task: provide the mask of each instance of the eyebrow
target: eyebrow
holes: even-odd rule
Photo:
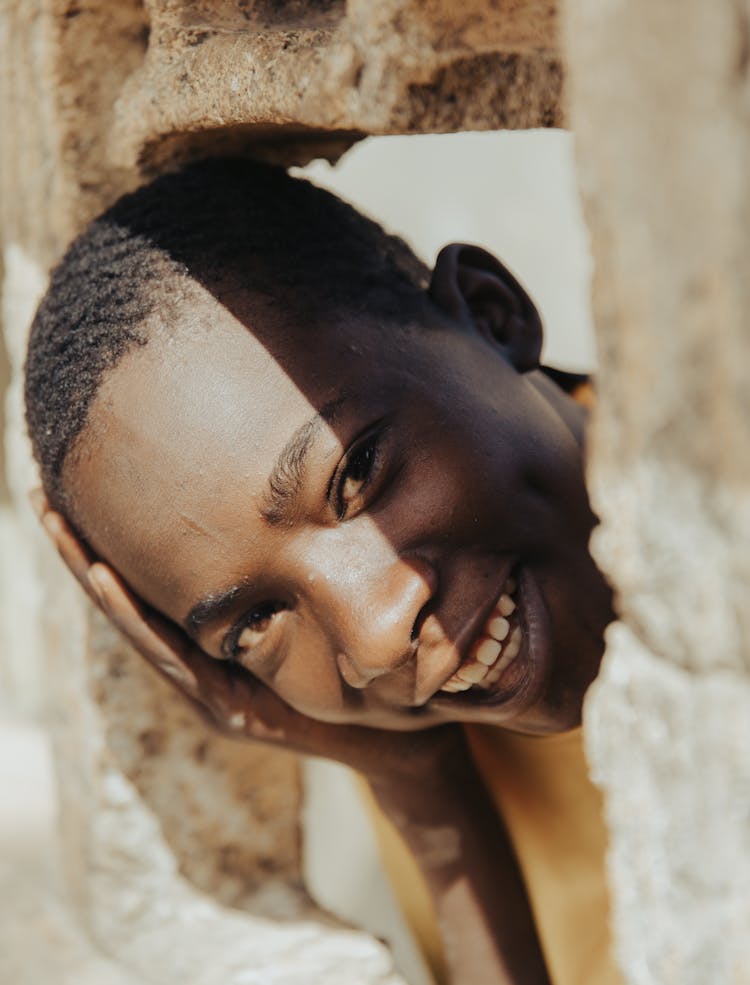
[[[347,398],[343,396],[326,404],[312,417],[298,428],[289,439],[276,460],[269,476],[268,489],[262,499],[261,514],[268,523],[275,526],[291,522],[294,515],[296,503],[304,478],[307,455],[324,425],[332,423]],[[190,610],[183,624],[192,639],[197,639],[200,629],[207,624],[215,621],[233,608],[239,598],[249,585],[246,579],[225,589],[210,593],[198,601]]]
[[[185,628],[192,638],[196,639],[200,630],[204,625],[217,619],[232,607],[246,586],[246,581],[233,585],[227,589],[209,594],[195,604],[191,609],[184,621]]]
[[[271,526],[290,525],[294,518],[298,497],[304,480],[308,454],[323,427],[332,423],[348,397],[344,396],[327,403],[312,417],[298,428],[290,438],[280,453],[269,475],[268,488],[261,501],[261,515]]]

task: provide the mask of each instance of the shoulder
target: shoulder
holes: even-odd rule
[[[587,415],[595,403],[595,394],[591,377],[586,374],[572,373],[546,366],[541,366],[538,370],[529,374],[530,381],[562,418],[575,436],[579,444],[583,444],[584,429]]]
[[[547,366],[540,366],[541,374],[556,384],[563,392],[567,394],[576,402],[589,409],[593,407],[596,399],[595,394],[593,377],[589,374],[574,373]]]

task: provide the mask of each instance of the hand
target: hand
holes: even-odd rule
[[[138,652],[186,697],[204,719],[225,735],[270,743],[302,753],[334,759],[354,768],[381,784],[401,777],[410,784],[417,775],[425,784],[431,776],[444,775],[446,768],[463,762],[467,754],[461,730],[451,725],[418,732],[399,732],[320,722],[299,713],[282,701],[272,690],[235,662],[217,660],[205,654],[180,628],[135,596],[110,566],[96,558],[76,536],[63,516],[52,510],[40,489],[29,496],[44,528],[65,563],[89,597]]]

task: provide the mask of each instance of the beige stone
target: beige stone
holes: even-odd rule
[[[321,154],[335,156],[364,133],[422,132],[560,125],[561,72],[557,44],[557,7],[551,0],[503,0],[497,3],[399,0],[373,4],[366,0],[316,2],[256,0],[237,3],[226,0],[119,0],[16,0],[3,6],[2,27],[6,55],[0,70],[5,95],[5,132],[15,135],[4,154],[3,179],[9,192],[22,187],[31,210],[6,216],[6,236],[48,261],[86,220],[138,179],[135,168],[160,169],[173,160],[222,151],[258,154],[301,163]],[[34,220],[44,211],[45,223]]]
[[[595,254],[595,310],[600,352],[599,403],[591,446],[590,489],[603,522],[593,541],[595,552],[617,589],[622,623],[613,627],[603,673],[588,706],[589,752],[606,793],[611,833],[611,868],[621,963],[632,985],[740,983],[750,976],[748,721],[750,714],[750,390],[746,381],[750,359],[750,187],[746,178],[750,144],[750,4],[745,0],[671,4],[639,0],[627,4],[569,0],[565,25],[571,121],[576,133],[580,181]]]
[[[114,158],[151,168],[210,146],[243,149],[254,146],[263,154],[301,162],[322,153],[334,156],[363,133],[423,132],[559,125],[561,72],[557,52],[557,10],[550,2],[504,3],[391,0],[373,5],[369,0],[333,1],[324,4],[299,2],[234,4],[221,0],[148,4],[151,35],[143,66],[129,79],[116,109],[111,148]]]

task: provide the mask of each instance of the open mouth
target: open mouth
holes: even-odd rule
[[[439,692],[451,694],[472,690],[479,692],[491,690],[515,663],[523,648],[524,636],[516,594],[518,587],[516,578],[512,574],[507,579],[492,611],[481,628],[462,665],[440,688]]]
[[[448,679],[438,684],[427,700],[411,710],[418,711],[432,707],[444,720],[457,721],[480,720],[492,724],[517,722],[543,699],[553,668],[549,616],[545,599],[532,566],[517,562],[504,573],[505,581],[489,613],[484,609],[473,624],[467,625],[464,646],[456,647],[463,655],[461,662]],[[463,717],[471,709],[481,717],[471,720]]]
[[[490,613],[482,624],[461,665],[441,686],[433,697],[463,703],[469,701],[472,705],[494,707],[500,702],[507,711],[533,701],[536,694],[543,688],[547,670],[547,635],[543,604],[534,580],[516,565],[506,579],[499,597]]]

